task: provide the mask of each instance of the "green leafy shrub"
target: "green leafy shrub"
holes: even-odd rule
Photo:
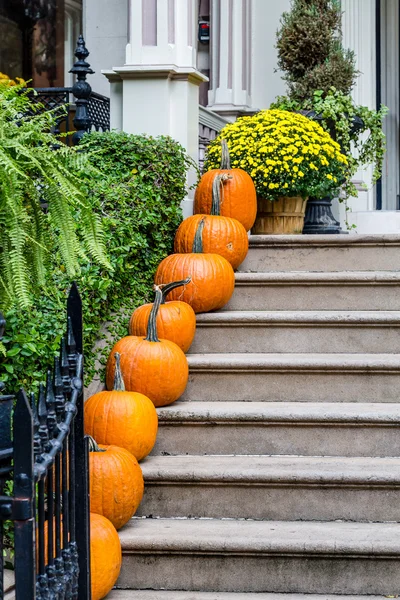
[[[180,204],[186,193],[186,172],[190,162],[182,147],[168,137],[153,138],[122,133],[93,133],[84,137],[84,148],[88,152],[89,170],[83,161],[81,170],[76,172],[76,177],[81,181],[82,191],[89,205],[102,221],[106,247],[112,270],[90,261],[84,253],[80,257],[80,274],[75,277],[83,300],[86,383],[93,374],[95,357],[90,353],[101,324],[113,314],[113,336],[125,335],[128,314],[136,306],[149,299],[154,273],[159,262],[172,251],[174,234],[182,218]],[[22,385],[31,390],[44,378],[45,370],[55,353],[64,330],[65,302],[71,280],[59,253],[54,256],[46,283],[29,311],[23,311],[15,306],[6,313],[7,325],[3,341],[7,356],[0,360],[0,380],[5,380],[8,391],[14,391]],[[81,224],[79,210],[75,215],[78,232]]]

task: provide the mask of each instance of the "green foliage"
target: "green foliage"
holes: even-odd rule
[[[346,157],[341,154],[339,145],[316,123],[302,115],[293,112],[280,110],[260,111],[253,116],[239,118],[233,123],[226,125],[220,132],[218,137],[209,144],[205,166],[206,170],[218,168],[221,161],[221,140],[225,139],[229,149],[232,167],[244,169],[253,180],[257,193],[262,197],[275,200],[283,196],[322,197],[335,192],[347,174],[348,166]]]
[[[340,145],[349,162],[349,168],[347,180],[342,187],[344,198],[359,196],[357,190],[351,180],[358,170],[369,165],[373,165],[373,184],[381,177],[385,148],[385,136],[382,129],[382,122],[388,111],[387,107],[381,106],[379,111],[372,110],[364,106],[356,105],[351,97],[332,87],[326,95],[322,90],[318,90],[309,98],[301,102],[289,97],[278,97],[271,107],[296,112],[306,112],[311,111],[311,117],[316,118],[325,130],[330,133]],[[360,126],[355,126],[355,118]]]
[[[57,113],[44,110],[30,99],[31,90],[23,90],[22,85],[12,86],[0,82],[0,306],[6,308],[16,303],[21,308],[29,308],[33,303],[34,294],[45,286],[52,255],[58,253],[69,276],[74,277],[79,275],[81,258],[90,259],[109,269],[110,265],[105,255],[103,234],[99,215],[94,214],[81,189],[79,180],[72,172],[88,159],[62,143],[55,149],[55,139],[51,131],[56,121]],[[44,214],[39,201],[48,204],[48,212]]]
[[[167,137],[154,138],[116,133],[93,133],[84,137],[84,146],[88,152],[90,170],[83,160],[81,171],[76,174],[81,183],[88,205],[102,222],[106,247],[113,271],[89,260],[84,252],[79,257],[79,273],[75,278],[83,298],[86,384],[93,376],[95,356],[90,353],[101,324],[112,315],[111,339],[105,349],[106,354],[114,338],[126,334],[127,320],[131,310],[143,302],[149,300],[155,270],[161,260],[172,251],[174,234],[182,218],[180,204],[185,195],[186,170],[191,164],[181,145]],[[0,380],[5,380],[8,391],[14,391],[23,384],[30,391],[44,378],[45,370],[58,348],[60,337],[64,331],[65,301],[71,278],[61,260],[59,251],[52,259],[45,286],[29,311],[21,311],[16,305],[6,314],[7,324],[3,342],[6,349],[6,357],[0,360]],[[81,227],[80,211],[75,216],[78,235]]]
[[[336,0],[292,0],[291,11],[283,13],[281,20],[281,27],[277,34],[278,66],[284,73],[284,79],[287,83],[289,96],[300,102],[311,97],[315,90],[321,90],[326,95],[332,86],[345,94],[349,94],[359,73],[355,66],[355,56],[353,51],[343,49],[342,42],[341,20],[342,18],[340,2]]]

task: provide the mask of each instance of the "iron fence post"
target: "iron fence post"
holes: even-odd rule
[[[28,400],[24,391],[20,389],[17,398],[14,415],[14,430],[13,456],[14,462],[14,489],[13,496],[16,501],[26,501],[28,505],[28,511],[24,520],[14,520],[15,556],[15,586],[17,599],[36,600],[36,564],[35,557],[36,551],[35,508],[34,456],[33,441],[33,419]]]
[[[77,130],[72,137],[73,144],[77,145],[80,141],[86,132],[90,131],[92,124],[92,120],[89,114],[88,107],[89,99],[93,90],[90,85],[86,80],[86,76],[95,72],[90,68],[90,64],[85,60],[88,56],[89,52],[86,47],[84,39],[81,34],[78,39],[75,55],[78,59],[69,72],[77,75],[77,80],[72,88],[72,92],[76,99],[76,114],[73,123]]]
[[[74,421],[75,457],[75,495],[78,500],[75,507],[76,542],[79,556],[79,578],[78,587],[79,591],[78,600],[90,600],[91,596],[90,567],[90,511],[88,477],[89,471],[87,442],[84,436],[84,405],[83,382],[83,372],[82,370],[81,387],[77,402],[77,411]],[[69,349],[74,343],[76,354],[83,356],[82,311],[82,304],[76,284],[73,282],[67,303]]]

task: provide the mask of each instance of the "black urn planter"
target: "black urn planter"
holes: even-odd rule
[[[321,199],[313,198],[309,198],[306,207],[305,219],[304,220],[303,234],[340,234],[342,231],[340,224],[335,218],[332,213],[332,198],[326,197]]]
[[[326,197],[321,199],[309,198],[306,209],[303,234],[339,234],[344,233],[341,228],[340,224],[335,218],[332,213],[332,197]],[[365,122],[358,116],[352,118],[352,124],[350,136],[363,128]],[[318,114],[314,111],[298,111],[303,115],[318,122],[323,120],[322,114]],[[336,133],[333,121],[328,121],[330,132],[332,139],[336,140]]]

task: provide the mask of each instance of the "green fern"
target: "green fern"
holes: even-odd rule
[[[80,182],[73,173],[87,164],[91,168],[85,152],[78,152],[62,143],[55,150],[55,137],[51,132],[62,109],[47,111],[31,99],[34,90],[25,90],[20,86],[11,87],[0,83],[0,306],[4,309],[15,303],[22,308],[32,306],[34,294],[44,285],[50,257],[58,252],[68,275],[72,277],[79,273],[79,258],[86,254],[95,262],[107,268],[111,268],[105,252],[103,233],[99,217],[93,213],[82,192]],[[41,207],[41,201],[49,207],[45,214]]]

